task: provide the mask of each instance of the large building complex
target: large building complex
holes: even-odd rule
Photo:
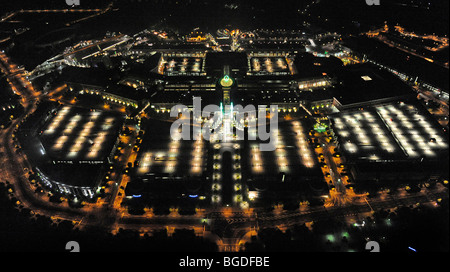
[[[33,230],[46,225],[60,237],[78,241],[79,233],[90,233],[89,242],[119,238],[118,242],[138,241],[145,245],[173,247],[178,238],[193,250],[207,239],[221,251],[264,250],[290,250],[364,251],[363,245],[379,242],[383,248],[398,242],[400,250],[412,250],[427,243],[429,236],[417,238],[429,228],[421,222],[433,218],[434,225],[445,225],[440,215],[448,212],[449,140],[448,112],[448,36],[429,24],[415,27],[434,30],[422,34],[411,25],[400,22],[408,16],[385,15],[381,10],[414,10],[413,14],[428,13],[439,1],[399,0],[372,6],[368,1],[307,0],[303,1],[151,0],[101,0],[102,4],[85,1],[50,1],[56,8],[45,8],[32,1],[22,1],[35,8],[20,8],[0,15],[0,213],[18,217],[0,224],[0,250],[11,232],[9,224],[30,220]],[[417,231],[403,235],[402,220],[420,225]],[[22,4],[10,2],[4,7],[9,9]]]
[[[44,187],[55,193],[59,193],[74,198],[93,199],[97,194],[105,172],[112,163],[119,141],[118,137],[125,119],[125,115],[115,113],[69,106],[61,106],[57,104],[42,103],[36,113],[30,116],[17,133],[22,142],[22,146],[31,161],[36,172]]]

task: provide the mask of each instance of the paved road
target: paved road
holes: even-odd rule
[[[234,212],[228,217],[223,216],[221,212],[212,212],[207,215],[208,221],[207,229],[221,236],[226,236],[236,234],[244,234],[254,227],[262,229],[277,226],[282,226],[287,228],[307,222],[325,220],[329,218],[344,219],[347,217],[358,217],[362,218],[373,210],[376,211],[382,209],[386,210],[401,207],[407,207],[418,204],[435,203],[438,198],[448,198],[448,189],[440,187],[432,190],[426,190],[422,192],[402,195],[398,197],[389,195],[383,199],[379,198],[369,199],[369,206],[365,201],[349,205],[326,208],[322,206],[318,207],[312,207],[304,211],[285,211],[278,215],[275,215],[271,212],[263,212],[255,213],[250,216],[243,212]],[[164,229],[170,226],[176,226],[180,228],[202,228],[204,225],[200,216],[182,216],[178,217],[164,216],[142,217],[125,217],[118,219],[117,224],[123,228],[131,228],[139,230],[148,229]]]

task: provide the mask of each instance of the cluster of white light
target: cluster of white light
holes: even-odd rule
[[[82,118],[81,116],[77,114],[71,118],[64,128],[62,136],[57,139],[52,148],[56,151],[63,149],[63,148],[71,136],[76,137],[69,148],[67,155],[68,158],[76,158],[82,149],[89,143],[89,152],[86,154],[88,159],[96,158],[101,150],[103,145],[106,140],[115,118],[110,117],[105,119],[103,123],[97,126],[98,118],[101,114],[101,112],[91,112],[89,116],[88,122],[84,123],[82,129],[75,135],[73,131],[77,128]],[[92,130],[96,126],[101,129],[96,135],[95,140],[90,140],[89,138],[92,134]],[[70,110],[65,108],[54,118],[60,120],[60,114],[64,117]]]
[[[169,71],[173,71],[174,66],[175,68],[176,62],[173,58],[172,60],[168,62],[167,66],[167,70]]]
[[[283,70],[287,69],[287,65],[286,61],[282,58],[278,58],[277,60],[277,64],[278,68],[283,69]]]
[[[70,120],[68,124],[67,123],[63,132],[65,134],[71,134],[72,131],[76,128],[78,124],[81,119],[81,116],[77,114],[78,115],[73,116]]]
[[[243,199],[244,199],[242,193],[242,175],[240,166],[241,164],[241,156],[239,155],[240,151],[240,144],[236,143],[233,146],[233,154],[234,152],[233,159],[234,159],[233,164],[233,177],[232,175],[234,182],[234,196],[233,198],[234,202],[243,204],[242,203]]]
[[[248,134],[249,139],[257,139],[257,135],[258,135],[257,131],[257,127],[251,126],[249,127],[248,128]]]
[[[197,73],[201,71],[202,64],[202,58],[195,58],[194,62],[192,66],[193,67],[189,67],[189,60],[193,58],[190,58],[186,57],[180,62],[176,61],[178,60],[172,59],[167,62],[163,61],[160,63],[159,72],[163,73],[164,68],[166,68],[168,73],[169,72],[174,72],[177,68],[178,67],[179,68],[179,72],[184,73],[188,72],[188,68],[190,68],[191,72],[195,72]]]
[[[102,130],[105,131],[109,130],[113,125],[114,120],[115,119],[111,117],[106,119],[105,120],[102,126]]]
[[[261,65],[259,61],[259,59],[255,58],[252,59],[253,69],[254,71],[259,72],[261,69]]]
[[[221,192],[222,187],[221,183],[222,179],[222,175],[220,173],[220,166],[218,167],[215,165],[220,165],[221,156],[220,154],[221,144],[217,143],[213,145],[215,150],[214,159],[213,171],[212,180],[212,195],[211,202],[217,204],[221,202],[220,190]]]
[[[185,72],[188,64],[188,59],[186,58],[184,58],[182,63],[180,69],[181,72]]]
[[[44,134],[49,135],[49,134],[53,134],[56,130],[61,124],[61,123],[66,117],[70,111],[71,110],[70,107],[66,106],[59,111],[58,112],[56,117],[54,118],[53,119],[51,123],[45,131]]]
[[[87,155],[88,158],[93,158],[97,157],[102,148],[103,144],[107,138],[108,133],[106,132],[101,132],[97,134],[97,136],[93,142],[93,143],[91,146]]]
[[[54,144],[52,148],[54,149],[52,150],[58,150],[62,149],[64,145],[67,141],[69,137],[64,135],[63,135],[59,137]]]
[[[284,70],[282,71],[288,70],[288,65],[286,59],[282,57],[275,58],[273,57],[252,57],[251,56],[249,65],[251,65],[251,70],[254,72],[261,72],[262,68],[262,63],[261,63],[263,60],[264,68],[265,72],[269,73],[273,73],[275,70],[275,68],[279,70]],[[276,65],[276,67],[273,66]]]
[[[83,147],[87,137],[79,136],[75,141],[70,148],[69,152],[67,156],[69,158],[74,158]]]
[[[53,146],[53,150],[60,150],[62,149],[69,138],[67,135],[70,135],[73,129],[77,127],[79,120],[82,118],[78,115],[72,117],[69,122],[65,126],[63,131],[63,135],[58,138],[56,142]],[[54,118],[58,120],[56,124],[54,125],[60,126],[60,122],[62,122],[58,113],[58,115]],[[61,113],[63,119],[67,112],[63,113]],[[69,153],[69,157],[73,155],[74,154]]]
[[[164,172],[167,173],[174,173],[178,162],[177,159],[179,152],[180,142],[181,141],[172,139],[172,140],[169,144],[166,161],[165,162],[165,168]]]
[[[196,59],[192,68],[192,71],[195,72],[200,72],[201,64],[201,59]]]
[[[293,122],[292,123],[292,129],[296,134],[296,143],[298,150],[299,156],[301,157],[303,165],[308,168],[310,168],[314,167],[315,163],[314,162],[313,155],[308,144],[306,134],[305,136],[304,130],[300,122],[299,121],[295,121]]]
[[[437,150],[448,148],[448,142],[439,134],[437,129],[429,122],[426,120],[428,119],[425,115],[418,113],[414,107],[403,104],[398,105],[394,104],[390,104],[377,107],[378,112],[399,142],[404,149],[405,153],[410,157],[418,157],[422,156],[431,157],[435,157]],[[430,141],[433,137],[436,141]]]
[[[322,81],[309,83],[299,83],[299,89],[315,88],[318,87],[324,87],[328,85],[328,81],[324,81],[326,80]]]
[[[259,174],[264,172],[264,170],[262,158],[260,148],[258,144],[252,144],[251,147],[251,159],[252,171],[255,173]]]
[[[350,153],[356,153],[361,149],[367,152],[372,152],[368,159],[375,160],[379,159],[379,154],[377,155],[377,150],[382,150],[388,153],[394,153],[397,149],[397,147],[393,140],[389,136],[387,130],[383,129],[379,120],[373,113],[366,111],[362,112],[358,111],[342,115],[339,117],[334,118],[334,128],[342,138],[343,147]],[[351,139],[352,135],[356,140],[354,143]]]
[[[267,72],[272,73],[274,71],[273,66],[272,60],[270,58],[266,58],[265,60],[265,64]]]
[[[145,174],[149,172],[152,164],[152,158],[153,154],[151,152],[147,152],[142,156],[138,170],[138,173],[143,174]]]
[[[202,136],[200,133],[200,135],[196,141],[192,144],[193,149],[191,155],[192,156],[191,163],[191,173],[194,174],[200,174],[202,171],[203,164],[204,148],[204,141]]]
[[[288,173],[290,170],[288,161],[287,156],[287,152],[285,148],[285,143],[282,135],[279,129],[277,129],[274,133],[276,136],[276,145],[275,156],[279,171],[282,172]]]
[[[84,137],[88,137],[91,133],[92,128],[95,126],[95,122],[94,121],[90,121],[83,126],[83,130],[81,131],[80,136]]]

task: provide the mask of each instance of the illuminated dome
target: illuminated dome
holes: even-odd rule
[[[225,75],[220,81],[221,86],[226,87],[230,87],[234,84],[234,80],[227,75]]]

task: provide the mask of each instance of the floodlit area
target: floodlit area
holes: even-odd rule
[[[276,161],[278,168],[279,172],[289,172],[290,170],[290,165],[288,165],[288,160],[287,156],[286,145],[284,141],[283,136],[278,129],[275,133],[277,136],[276,145],[276,149],[274,153],[275,153]]]
[[[204,64],[205,58],[197,56],[198,57],[189,56],[184,57],[163,57],[160,61],[158,68],[158,73],[171,76],[178,76],[183,75],[187,76],[204,75]]]
[[[365,159],[376,160],[380,158],[388,156],[390,157],[401,154],[401,151],[394,139],[375,112],[371,111],[355,111],[342,114],[332,118],[334,125],[334,131],[339,138],[342,148],[348,152],[350,156]]]
[[[259,145],[255,143],[253,144],[252,144],[250,148],[251,150],[250,157],[251,155],[251,164],[252,168],[251,168],[253,173],[258,174],[263,173],[264,171],[262,157]]]
[[[139,166],[136,171],[136,175],[145,175],[151,173],[165,175],[178,175],[183,176],[188,173],[193,176],[202,176],[206,162],[207,146],[202,136],[198,137],[198,140],[190,140],[188,141],[172,139],[170,132],[170,123],[164,124],[150,123],[146,129],[150,132],[143,141],[143,145],[140,150],[138,156]],[[151,133],[157,129],[159,133]]]
[[[313,169],[316,165],[316,159],[313,151],[308,141],[306,126],[302,121],[291,121],[293,122],[280,123],[278,129],[273,132],[276,138],[276,149],[273,151],[269,151],[261,152],[259,143],[252,141],[249,146],[249,159],[251,173],[254,175],[262,175],[267,174],[274,175],[278,173],[294,174],[302,169]],[[256,131],[249,129],[249,135],[257,135]]]
[[[292,74],[287,60],[285,57],[251,57],[249,61],[250,63],[250,68],[251,74],[257,75],[270,74]]]
[[[302,120],[280,123],[278,129],[272,131],[276,147],[273,151],[261,151],[261,142],[258,136],[258,129],[254,127],[248,127],[248,137],[255,137],[255,139],[242,141],[236,140],[231,133],[229,141],[222,141],[212,138],[208,140],[201,135],[196,139],[174,141],[170,135],[170,122],[152,120],[147,124],[145,129],[146,133],[137,157],[138,165],[135,173],[137,178],[143,178],[152,177],[156,180],[166,179],[183,180],[186,186],[198,177],[207,183],[211,205],[225,205],[247,207],[249,198],[246,188],[248,178],[252,177],[256,179],[267,177],[277,179],[282,174],[290,177],[299,174],[306,177],[317,175],[319,168],[315,154],[308,140],[307,124]]]
[[[417,158],[422,157],[435,158],[441,152],[445,152],[448,148],[448,141],[444,136],[442,132],[429,115],[413,105],[402,103],[391,103],[361,110],[357,110],[338,114],[331,117],[334,132],[337,137],[342,149],[351,157],[370,160],[378,160],[408,158]]]
[[[65,106],[56,112],[56,114],[42,131],[41,138],[43,145],[51,157],[56,161],[72,161],[76,160],[99,161],[104,160],[114,144],[122,124],[123,118],[116,114],[111,114],[103,112],[86,110]]]
[[[442,132],[429,116],[419,111],[415,106],[403,103],[398,104],[390,104],[377,107],[377,111],[386,125],[392,132],[393,136],[396,138],[407,157],[415,158],[422,157],[437,157],[439,153],[448,149],[448,139],[444,136]]]
[[[300,121],[295,121],[293,122],[292,123],[292,130],[294,131],[296,138],[296,144],[299,156],[301,157],[303,165],[308,168],[311,168],[315,166],[314,155],[310,148],[310,146],[307,140],[307,136],[306,131]]]
[[[202,173],[204,161],[204,157],[205,153],[204,150],[206,146],[202,136],[201,136],[192,144],[191,161],[190,159],[191,164],[191,168],[190,173],[193,174],[198,174]]]

